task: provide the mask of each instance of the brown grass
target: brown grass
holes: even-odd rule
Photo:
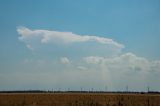
[[[33,93],[3,93],[1,94],[0,95],[0,106],[160,106],[160,95],[150,94],[116,94],[98,93],[35,93],[37,94]]]

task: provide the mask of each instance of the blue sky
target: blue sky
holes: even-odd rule
[[[122,90],[127,84],[131,83],[130,86],[134,85],[134,81],[137,77],[139,75],[138,80],[142,80],[141,84],[136,82],[135,86],[142,85],[141,87],[132,87],[132,90],[145,90],[147,85],[152,85],[154,90],[159,90],[160,86],[155,86],[159,84],[156,80],[159,80],[160,72],[158,71],[160,66],[160,48],[159,50],[160,42],[160,1],[158,0],[105,0],[33,0],[16,0],[12,1],[6,0],[1,0],[0,3],[0,80],[1,89],[48,89],[61,87],[65,89],[69,87],[75,89],[82,87],[86,87],[86,89],[93,87],[97,89],[104,88],[106,81],[111,90]],[[59,79],[59,77],[64,77],[68,78],[73,75],[76,76],[80,75],[76,81],[72,83],[72,77],[65,82],[63,79]],[[127,82],[123,79],[121,80],[121,74],[125,76],[126,80],[131,80]],[[87,85],[92,79],[95,83],[92,85]],[[86,75],[91,75],[91,78],[82,78]],[[50,78],[48,79],[38,79],[42,76]],[[116,72],[116,70],[126,70],[125,72]],[[142,75],[146,75],[144,79],[139,78]],[[48,39],[47,31],[51,31]],[[127,66],[124,61],[129,61]],[[58,31],[58,37],[54,36]],[[128,74],[134,78],[128,78]],[[101,70],[99,73],[94,69]],[[123,45],[124,47],[116,46],[118,45]],[[77,70],[76,72],[72,72],[71,70]],[[26,79],[30,76],[31,80]],[[25,37],[29,35],[32,38]],[[128,72],[127,70],[132,70],[132,72]],[[138,72],[134,70],[143,70]],[[54,79],[53,84],[50,82]],[[69,34],[65,32],[73,32]],[[142,72],[145,70],[149,70],[146,72]],[[102,75],[106,73],[106,77]],[[67,39],[63,36],[68,36]],[[136,66],[130,69],[131,66]],[[116,64],[112,66],[111,63]],[[145,68],[147,64],[148,69]],[[109,38],[112,41],[108,41]],[[139,63],[140,65],[136,64],[134,63]],[[109,70],[106,72],[103,70]],[[115,77],[115,80],[111,79]],[[37,35],[36,33],[41,33]],[[124,59],[129,58],[128,60]],[[45,40],[45,42],[41,41]],[[119,67],[115,68],[115,66]],[[10,77],[10,79],[6,78]]]

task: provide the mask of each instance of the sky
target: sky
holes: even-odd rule
[[[0,0],[0,90],[28,90],[32,89],[47,90],[82,90],[91,90],[92,88],[95,90],[122,91],[126,90],[126,85],[130,91],[147,91],[147,87],[154,91],[160,91],[160,42],[160,0]]]

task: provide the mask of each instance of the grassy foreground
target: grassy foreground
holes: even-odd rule
[[[0,106],[160,106],[160,95],[158,94],[132,94],[114,93],[0,93]]]

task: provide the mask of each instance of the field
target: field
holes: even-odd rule
[[[160,95],[158,94],[136,94],[110,93],[0,93],[0,106],[160,106]]]

